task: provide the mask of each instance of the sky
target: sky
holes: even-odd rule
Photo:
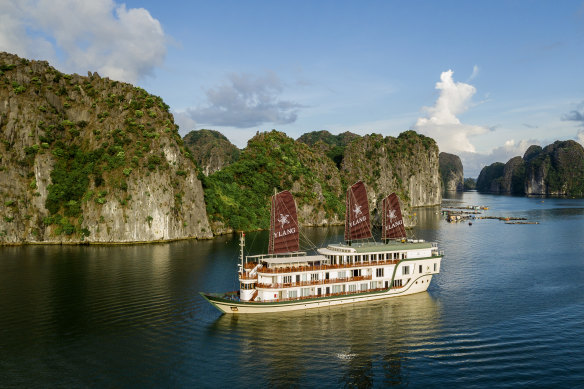
[[[326,130],[334,134],[349,131],[360,134],[379,133],[385,136],[398,136],[402,131],[413,130],[436,139],[440,150],[461,156],[465,177],[477,177],[483,166],[522,155],[531,144],[544,146],[558,140],[572,139],[584,143],[584,1],[346,1],[304,0],[286,1],[228,1],[0,0],[0,50],[31,59],[47,60],[62,72],[82,74],[96,71],[103,77],[133,83],[164,99],[171,108],[182,135],[199,128],[219,130],[241,149],[258,132],[276,129],[296,138],[309,131]]]

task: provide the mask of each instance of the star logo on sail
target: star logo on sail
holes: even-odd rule
[[[362,215],[361,207],[362,209],[362,206],[357,204],[355,204],[355,208],[353,210],[354,214],[355,212],[355,217],[358,217],[361,213]]]
[[[288,224],[289,222],[288,217],[289,219],[289,215],[288,214],[286,215],[280,214],[280,216],[278,220],[278,222],[280,222],[282,230],[284,228],[285,224]]]
[[[390,209],[388,212],[387,217],[391,219],[389,220],[393,220],[393,219],[397,218],[396,211],[397,210]]]

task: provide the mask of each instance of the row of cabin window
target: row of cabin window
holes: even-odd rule
[[[378,261],[387,260],[406,259],[406,253],[392,252],[390,253],[371,254],[363,255],[352,255],[348,256],[334,255],[330,255],[329,258],[335,264],[341,263],[341,259],[345,259],[345,263],[348,262],[361,262]]]
[[[361,269],[355,269],[349,272],[349,277],[356,277],[361,276]],[[307,281],[307,275],[305,272],[304,274],[296,275],[296,282]],[[347,278],[347,271],[337,271],[337,279],[342,279]],[[384,277],[384,268],[376,268],[376,277]],[[319,273],[310,273],[310,281],[319,281]],[[402,275],[406,275],[410,274],[410,266],[402,266]],[[283,276],[282,281],[284,283],[292,283],[292,276],[291,275],[287,276]],[[423,265],[418,265],[419,273],[423,273]],[[437,263],[434,263],[434,272],[437,268]],[[327,271],[325,278],[329,279],[328,275],[329,273]]]
[[[296,275],[296,282],[307,281],[307,274],[302,274],[300,275]],[[342,279],[347,278],[347,271],[340,271],[336,273],[338,279]],[[282,276],[282,283],[292,283],[292,275]],[[376,277],[384,277],[384,268],[376,268]],[[310,273],[310,281],[319,281],[319,273]],[[361,269],[353,269],[351,276],[356,277],[361,276]],[[406,275],[410,273],[410,266],[402,266],[402,274]],[[419,265],[419,272],[422,273],[422,265]],[[325,278],[328,279],[328,277]]]
[[[331,293],[357,292],[358,291],[364,292],[370,289],[377,289],[378,286],[377,281],[373,281],[369,283],[354,284],[344,285],[332,285],[330,292]],[[300,293],[302,297],[306,297],[311,296],[311,289],[315,288],[301,288]],[[289,298],[298,298],[298,290],[291,290],[287,292]],[[393,282],[392,287],[403,287],[403,280],[398,279]],[[326,290],[321,290],[321,292],[325,292]],[[384,286],[387,287],[387,282]]]
[[[361,276],[361,269],[355,269],[351,271],[350,270],[348,276],[346,271],[337,271],[337,279],[344,279],[350,277],[356,277]],[[302,282],[308,281],[308,277],[306,273],[296,275],[296,282],[304,281]],[[320,280],[320,273],[310,273],[310,281],[316,281]],[[282,276],[282,283],[292,283],[292,275]],[[325,272],[325,279],[329,279],[329,272]]]

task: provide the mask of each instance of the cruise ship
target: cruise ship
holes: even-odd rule
[[[223,313],[267,313],[324,307],[401,296],[426,291],[434,275],[439,273],[443,252],[438,249],[437,244],[420,240],[407,239],[398,197],[393,193],[382,200],[382,227],[381,242],[373,241],[368,201],[365,185],[360,180],[347,190],[344,242],[333,244],[320,248],[312,255],[299,250],[299,229],[294,198],[288,190],[278,193],[272,197],[270,236],[267,254],[244,256],[245,234],[240,237],[239,290],[225,293],[201,293],[201,295]]]

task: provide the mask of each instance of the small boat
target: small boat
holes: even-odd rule
[[[382,242],[372,241],[371,222],[365,185],[360,180],[347,190],[344,242],[329,245],[318,249],[311,256],[299,249],[299,228],[294,197],[287,191],[276,193],[272,198],[270,235],[267,254],[244,256],[245,234],[240,237],[240,262],[238,266],[239,290],[225,293],[200,293],[203,297],[223,313],[262,313],[288,311],[323,307],[402,296],[426,291],[434,275],[439,273],[443,252],[438,250],[437,244],[419,240],[407,239],[398,197],[393,193],[382,200]]]

